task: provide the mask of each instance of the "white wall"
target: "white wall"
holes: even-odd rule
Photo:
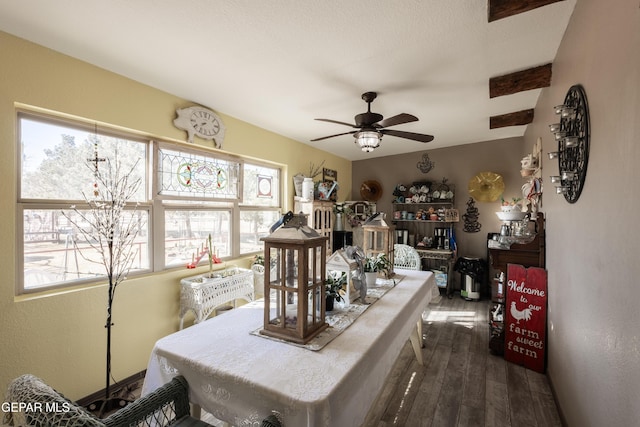
[[[524,145],[529,146],[539,137],[543,138],[544,153],[557,149],[547,125],[558,121],[551,108],[562,102],[568,89],[577,82],[584,86],[588,98],[591,122],[591,147],[584,191],[576,204],[570,204],[553,192],[547,176],[557,174],[557,162],[548,160],[544,164],[545,188],[544,207],[547,217],[547,262],[549,295],[548,308],[548,374],[556,392],[563,415],[569,426],[637,426],[640,419],[640,302],[639,222],[640,202],[637,189],[640,157],[640,7],[638,0],[579,0],[553,64],[552,86],[543,92],[535,111],[535,122],[527,128]]]

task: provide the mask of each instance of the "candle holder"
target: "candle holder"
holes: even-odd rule
[[[560,127],[561,127],[560,123],[555,123],[550,125],[549,124],[549,128],[552,133],[554,133],[560,131]]]
[[[567,132],[563,131],[556,131],[558,132],[554,132],[555,139],[559,141],[560,140],[564,139],[567,134]]]
[[[575,85],[570,88],[565,97],[564,103],[554,107],[554,112],[560,116],[560,122],[549,125],[550,131],[554,134],[558,147],[557,151],[549,152],[549,159],[558,159],[559,175],[551,176],[551,182],[557,183],[562,182],[561,186],[556,187],[556,194],[563,194],[568,203],[574,203],[578,200],[584,186],[588,162],[590,139],[590,123],[587,99],[584,89],[581,85]]]
[[[572,148],[578,146],[579,142],[579,138],[574,136],[569,136],[565,138],[564,139],[565,147],[570,148]]]

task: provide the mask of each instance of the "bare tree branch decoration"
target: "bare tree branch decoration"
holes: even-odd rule
[[[94,259],[85,253],[93,251],[77,250],[87,262],[103,264],[108,282],[108,299],[106,325],[107,333],[106,377],[106,392],[101,411],[109,410],[111,366],[111,345],[112,307],[117,286],[125,279],[137,254],[134,243],[141,226],[140,219],[135,216],[135,209],[125,211],[128,201],[131,200],[141,185],[141,179],[132,179],[133,172],[138,165],[137,161],[128,172],[123,173],[116,153],[115,166],[110,159],[106,160],[106,167],[101,171],[95,168],[96,187],[91,198],[83,190],[82,194],[89,208],[80,210],[75,206],[71,207],[75,214],[73,217],[65,212],[63,214],[75,228],[82,238],[73,242],[78,249],[78,240],[81,240],[98,253],[100,259]],[[94,170],[94,166],[89,163],[88,167]]]

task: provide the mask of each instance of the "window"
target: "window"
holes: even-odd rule
[[[66,283],[86,282],[106,274],[98,253],[80,230],[83,226],[81,215],[89,213],[87,201],[93,199],[96,186],[96,167],[104,172],[106,167],[129,173],[132,181],[139,180],[141,184],[130,198],[122,217],[124,221],[135,221],[137,234],[134,242],[135,258],[131,268],[131,273],[150,270],[149,225],[150,205],[147,200],[148,188],[146,174],[148,143],[102,132],[80,123],[71,124],[67,122],[24,113],[18,115],[20,148],[20,172],[18,210],[20,217],[18,229],[22,235],[20,259],[24,268],[20,291],[28,292]]]
[[[271,167],[245,163],[244,170],[243,200],[240,206],[240,253],[249,253],[262,250],[263,246],[260,238],[269,234],[269,229],[280,217],[280,174],[280,169]]]
[[[234,157],[225,158],[218,154],[168,148],[160,144],[158,149],[159,181],[158,198],[162,200],[164,237],[165,266],[184,266],[197,260],[211,240],[212,252],[219,258],[234,257],[262,250],[263,246],[260,238],[268,233],[268,228],[280,217],[280,168],[244,162]]]
[[[23,274],[18,287],[19,293],[104,279],[105,271],[97,251],[81,232],[83,214],[89,213],[87,201],[92,199],[96,181],[96,166],[101,172],[119,163],[120,170],[130,174],[130,179],[141,183],[125,208],[123,222],[136,225],[135,255],[130,274],[187,266],[198,258],[210,241],[215,255],[222,259],[240,256],[263,250],[261,239],[281,215],[281,168],[253,160],[249,162],[237,156],[219,154],[198,147],[176,148],[175,144],[155,143],[133,135],[108,130],[84,123],[22,111],[18,115],[19,142],[18,235],[22,235],[18,255]]]

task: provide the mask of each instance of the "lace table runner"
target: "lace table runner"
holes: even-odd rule
[[[366,304],[363,304],[359,299],[353,302],[347,307],[343,307],[338,303],[334,303],[334,310],[326,313],[326,322],[329,326],[305,344],[297,343],[261,334],[262,327],[255,330],[250,334],[265,338],[308,349],[314,351],[320,350],[347,329],[350,325],[354,323],[360,315],[402,280],[403,276],[397,274],[391,279],[377,279],[375,287],[371,287],[367,289]]]

